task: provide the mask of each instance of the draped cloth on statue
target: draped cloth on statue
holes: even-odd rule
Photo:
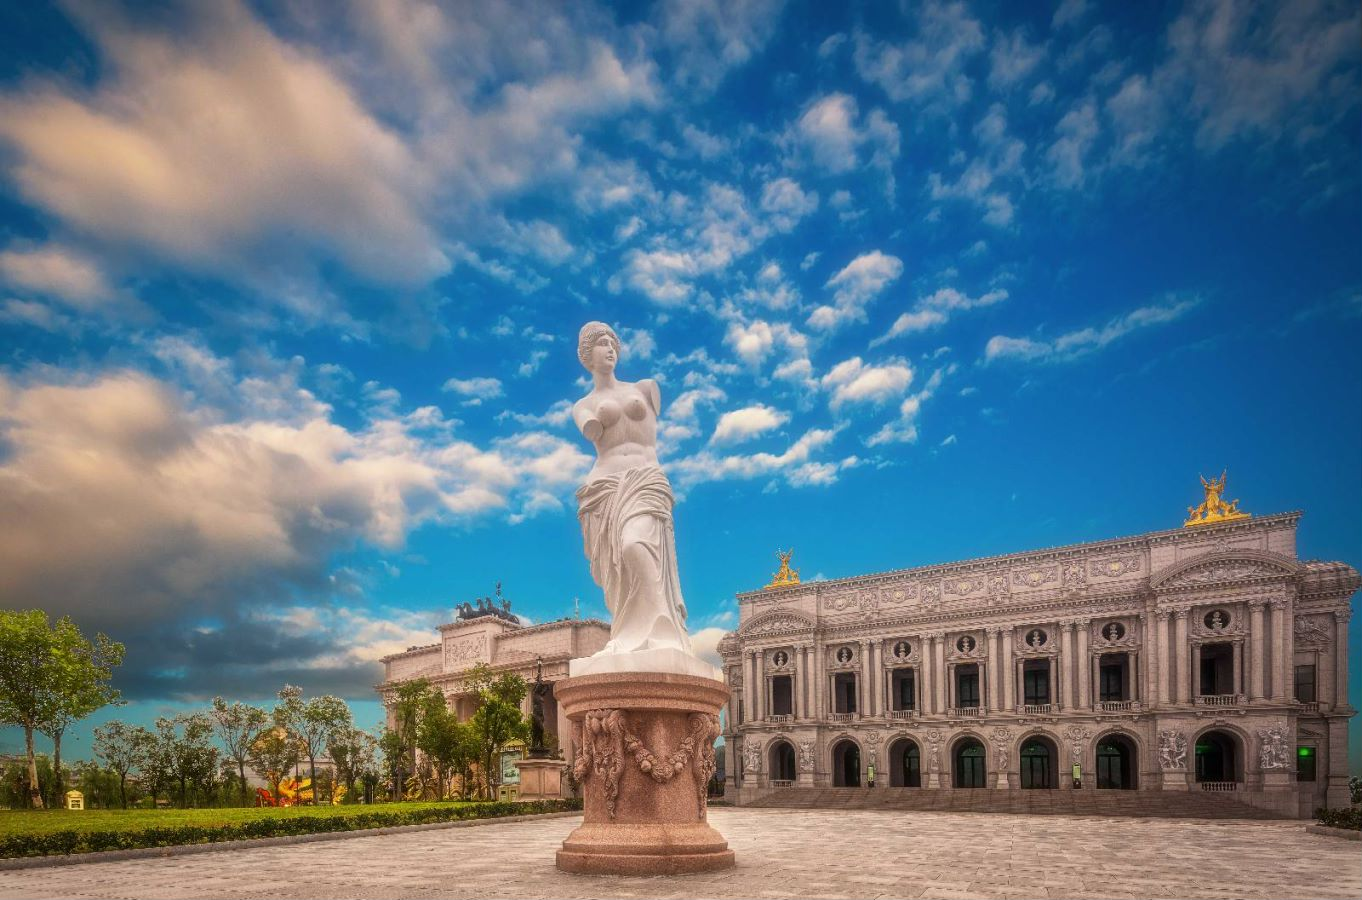
[[[659,467],[648,464],[590,480],[576,491],[585,550],[594,581],[603,589],[611,620],[611,639],[597,656],[674,648],[688,654],[692,651],[685,625],[686,611],[678,577],[672,512],[675,500],[668,479]]]

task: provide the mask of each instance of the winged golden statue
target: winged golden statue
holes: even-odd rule
[[[1205,493],[1205,499],[1200,505],[1188,508],[1189,518],[1184,522],[1184,527],[1215,523],[1239,519],[1248,518],[1249,514],[1238,509],[1238,499],[1226,502],[1222,499],[1227,479],[1227,470],[1223,470],[1219,479],[1213,478],[1208,481],[1204,476],[1199,476]]]
[[[772,589],[800,584],[799,571],[790,567],[789,562],[793,554],[793,549],[785,552],[777,550],[776,554],[781,564],[778,570],[773,576],[772,581],[764,589]]]

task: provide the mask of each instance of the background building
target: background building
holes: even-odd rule
[[[1351,598],[1362,580],[1346,563],[1299,560],[1295,541],[1299,512],[1249,518],[1223,502],[1208,515],[1204,503],[1183,528],[1087,544],[806,584],[792,580],[786,566],[769,589],[739,594],[740,627],[718,644],[733,696],[725,734],[729,794],[743,804],[773,789],[865,785],[873,768],[876,788],[896,786],[955,789],[978,787],[1070,789],[1075,765],[1086,788],[1156,791],[1231,791],[1244,802],[1296,816],[1347,803],[1347,627]]]

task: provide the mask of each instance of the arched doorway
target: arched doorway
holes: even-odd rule
[[[1133,790],[1137,788],[1137,750],[1133,741],[1125,735],[1114,733],[1103,736],[1098,742],[1096,750],[1097,785],[1099,789]]]
[[[1237,782],[1241,780],[1239,765],[1238,740],[1232,733],[1220,730],[1212,730],[1197,738],[1195,746],[1195,770],[1197,782]]]
[[[956,745],[953,762],[954,772],[954,784],[956,788],[984,788],[986,784],[985,749],[979,740],[972,738],[965,738]]]
[[[1058,786],[1057,771],[1058,752],[1052,741],[1037,734],[1025,739],[1020,746],[1020,786],[1024,789],[1053,789]]]
[[[859,787],[861,783],[861,772],[860,751],[858,746],[855,742],[848,739],[844,739],[835,745],[832,752],[833,770],[833,785],[840,787]]]
[[[890,785],[894,787],[921,787],[921,752],[917,743],[906,737],[891,744],[889,749]]]
[[[786,741],[775,741],[770,751],[769,768],[771,781],[793,782],[796,778],[795,748]]]

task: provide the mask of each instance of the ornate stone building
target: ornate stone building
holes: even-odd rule
[[[445,693],[447,705],[456,711],[462,722],[475,713],[477,700],[465,682],[466,672],[478,663],[486,663],[495,675],[511,670],[532,683],[540,664],[544,681],[552,683],[568,677],[568,660],[598,652],[609,639],[609,624],[596,619],[565,619],[537,625],[524,625],[511,613],[509,601],[496,602],[484,597],[476,606],[466,603],[459,606],[455,621],[438,627],[441,641],[384,657],[384,682],[375,687],[388,707],[388,727],[395,726],[390,700],[395,688],[402,682],[424,677]],[[545,698],[545,731],[556,740],[569,733],[567,723],[551,694]],[[572,749],[565,740],[560,746],[569,761]],[[529,716],[531,699],[527,694],[522,711]]]
[[[1347,806],[1347,686],[1349,602],[1362,580],[1346,563],[1299,560],[1295,546],[1299,512],[1249,518],[1218,499],[1223,478],[1183,528],[1059,548],[800,585],[785,556],[771,587],[739,595],[739,628],[718,644],[732,695],[726,727],[727,789],[742,804],[772,789],[839,786],[896,786],[951,789],[978,787],[1072,789],[1076,775],[1083,788],[1158,791],[1234,791],[1239,800],[1294,815],[1308,815],[1315,806]]]

